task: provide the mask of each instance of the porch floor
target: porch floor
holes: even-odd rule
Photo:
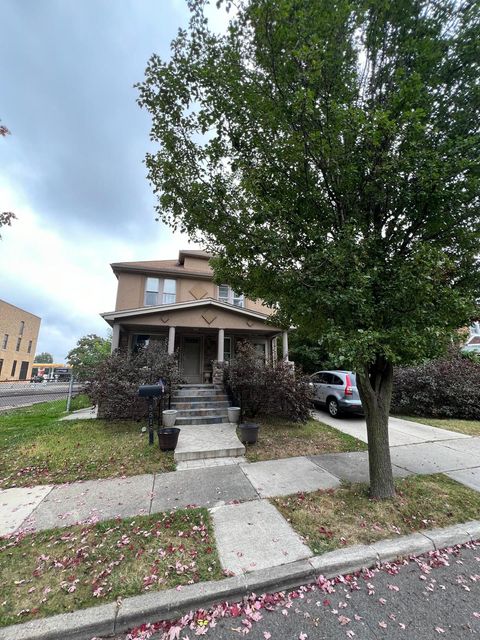
[[[178,443],[175,451],[174,458],[177,463],[196,460],[215,458],[236,458],[244,455],[245,451],[245,447],[239,440],[236,434],[236,425],[228,423],[214,424],[196,424],[192,425],[184,424],[181,425]]]

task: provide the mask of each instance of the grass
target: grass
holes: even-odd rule
[[[369,499],[367,485],[347,485],[335,490],[320,491],[272,500],[274,504],[304,538],[312,550],[319,554],[347,545],[370,544],[378,540],[436,527],[442,527],[478,518],[480,513],[480,494],[440,474],[426,476],[413,476],[396,481],[397,496],[391,501],[380,501]]]
[[[0,488],[45,484],[174,470],[175,466],[172,453],[162,453],[157,444],[149,447],[147,435],[140,432],[140,424],[129,421],[110,422],[101,420],[58,421],[64,412],[65,402],[61,400],[36,405],[0,414]]]
[[[207,580],[220,579],[223,575],[218,558],[210,517],[207,509],[186,509],[174,512],[104,522],[93,525],[77,526],[46,531],[0,541],[0,626],[7,625],[114,601],[118,598],[140,594],[150,590],[160,590]]]
[[[309,420],[305,423],[296,423],[276,418],[278,419],[263,419],[259,421],[260,426],[258,441],[255,445],[247,445],[246,457],[251,462],[284,458],[289,457],[351,451],[362,451],[368,449],[366,444],[329,426],[314,420]]]
[[[473,420],[449,419],[430,418],[397,416],[407,420],[417,422],[439,428],[461,433],[472,436],[480,436],[480,421]]]

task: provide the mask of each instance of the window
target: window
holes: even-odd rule
[[[172,304],[176,302],[176,280],[170,279],[162,279],[149,277],[146,279],[145,300],[145,306],[155,306],[165,304]]]
[[[20,345],[21,345],[22,338],[18,337],[20,338],[17,339],[16,348],[17,353],[20,349]]]
[[[1,374],[3,367],[4,360],[2,359],[0,359],[0,374]]]
[[[25,326],[25,322],[21,320],[19,330],[19,335],[22,336],[23,336]]]
[[[218,297],[219,301],[230,304],[240,307],[244,307],[244,296],[240,294],[235,293],[228,285],[223,284],[218,286]]]
[[[32,344],[32,340],[29,340],[27,351],[27,353],[31,354]]]
[[[344,384],[343,380],[338,376],[333,374],[332,375],[332,380],[331,384],[343,386]]]
[[[16,368],[17,362],[18,361],[14,360],[12,365],[11,376],[12,378],[15,374]]]
[[[2,345],[2,349],[6,349],[7,347],[9,335],[8,334],[4,334],[3,342]]]

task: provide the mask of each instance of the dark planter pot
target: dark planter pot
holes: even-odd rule
[[[258,437],[259,426],[254,423],[241,423],[238,427],[239,437],[240,441],[244,444],[256,444]]]
[[[176,448],[178,441],[180,430],[179,428],[162,428],[158,430],[159,446],[161,451],[172,451]]]

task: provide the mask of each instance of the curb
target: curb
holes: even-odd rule
[[[419,555],[444,548],[480,540],[480,520],[475,520],[441,529],[434,529],[412,534],[395,539],[386,539],[370,545],[359,545],[347,547],[307,559],[263,570],[259,570],[219,581],[199,583],[183,587],[180,591],[173,589],[134,596],[121,601],[49,617],[0,629],[0,640],[90,640],[95,636],[112,636],[144,623],[178,618],[190,611],[210,606],[228,600],[234,602],[253,592],[280,591],[291,589],[313,581],[320,575],[330,578],[368,568],[404,557]]]

